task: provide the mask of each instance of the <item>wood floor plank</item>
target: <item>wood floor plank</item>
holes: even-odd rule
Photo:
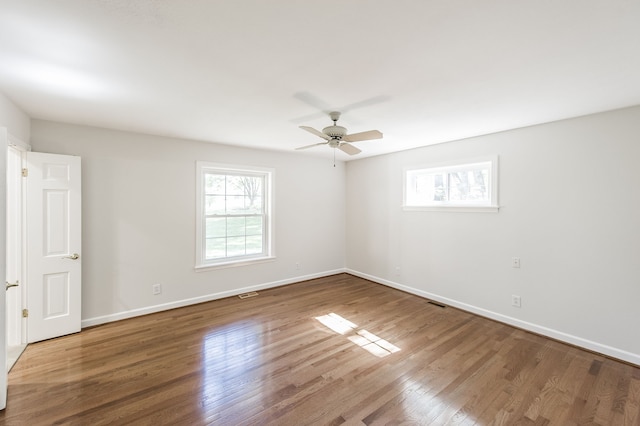
[[[640,368],[629,365],[464,312],[431,304],[427,300],[344,273],[263,291],[249,299],[229,298],[89,328],[77,334],[29,345],[9,375],[8,406],[0,415],[0,424],[11,425],[283,425],[475,425],[640,425]]]

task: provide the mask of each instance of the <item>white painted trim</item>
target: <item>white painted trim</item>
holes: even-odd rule
[[[275,259],[275,238],[274,234],[275,222],[275,191],[276,169],[249,165],[244,166],[202,161],[196,161],[196,258],[195,270],[208,270],[228,267],[232,265],[241,266]],[[205,217],[205,207],[203,201],[203,175],[206,170],[212,170],[223,173],[227,172],[259,175],[264,177],[264,206],[266,222],[264,230],[268,245],[262,248],[266,253],[221,259],[217,261],[205,261],[205,240],[203,236],[204,230],[203,218]]]
[[[7,214],[6,218],[7,224],[6,242],[10,248],[7,253],[6,275],[9,281],[20,283],[19,287],[7,293],[7,345],[11,347],[10,352],[14,352],[19,355],[17,348],[26,344],[26,318],[22,318],[21,312],[26,306],[26,298],[25,261],[26,255],[24,225],[25,221],[24,186],[24,180],[21,174],[21,170],[24,165],[24,151],[13,145],[9,144],[7,151]]]
[[[346,272],[353,275],[384,285],[454,307],[487,318],[538,334],[545,336],[595,352],[633,364],[640,366],[640,354],[636,354],[617,348],[565,333],[564,332],[521,320],[461,302],[381,278],[347,268]]]
[[[93,326],[125,319],[149,314],[182,307],[224,298],[234,296],[248,292],[262,290],[281,286],[318,278],[334,275],[346,272],[344,268],[294,277],[282,280],[259,284],[212,294],[156,305],[150,306],[98,317],[83,319],[81,324],[82,328]]]
[[[8,134],[8,145],[13,147],[19,150],[20,151],[31,151],[31,146],[27,143],[16,137],[11,134]]]
[[[499,155],[489,155],[481,157],[462,160],[453,160],[441,163],[427,164],[416,166],[408,166],[403,168],[403,186],[402,190],[403,198],[403,202],[402,206],[404,211],[430,211],[453,212],[499,212]],[[489,188],[489,204],[478,204],[475,202],[433,202],[432,204],[418,205],[407,205],[407,174],[414,171],[424,170],[428,170],[433,173],[438,172],[444,172],[463,169],[467,170],[477,168],[478,165],[490,163]]]
[[[227,262],[214,264],[210,265],[197,266],[193,269],[197,272],[205,272],[213,270],[220,269],[238,267],[257,264],[262,263],[272,262],[276,261],[276,257],[274,256],[272,257],[262,257],[250,259],[243,261],[238,261],[238,260]]]
[[[463,212],[492,213],[499,212],[500,206],[495,205],[489,206],[470,206],[447,204],[449,205],[435,206],[403,206],[403,211],[418,211],[441,212]]]
[[[0,247],[0,276],[6,277],[6,243],[6,214],[7,210],[6,189],[6,175],[7,161],[8,139],[8,132],[7,128],[0,126],[0,156],[0,196],[0,241],[4,241]],[[8,379],[6,366],[7,354],[7,350],[6,339],[7,335],[6,328],[6,314],[5,310],[6,302],[6,291],[0,294],[0,306],[2,306],[2,313],[0,316],[0,411],[6,408]]]

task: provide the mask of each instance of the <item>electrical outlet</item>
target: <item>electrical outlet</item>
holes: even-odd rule
[[[520,258],[518,257],[512,257],[512,267],[515,268],[520,268]]]
[[[396,266],[395,269],[395,274],[396,276],[400,276],[401,274],[401,270],[400,266]]]
[[[521,306],[521,297],[517,295],[512,295],[512,306],[520,308]]]
[[[298,262],[296,262],[295,266],[296,270],[300,270],[300,263]]]
[[[162,288],[161,284],[157,283],[152,285],[152,291],[153,295],[160,295],[162,292]]]

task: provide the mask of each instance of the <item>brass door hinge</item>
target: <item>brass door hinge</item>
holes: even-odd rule
[[[23,318],[27,318],[29,316],[29,312],[28,309],[23,309],[22,312],[22,316]]]
[[[28,175],[28,169],[26,168],[22,168],[22,177],[27,177]]]

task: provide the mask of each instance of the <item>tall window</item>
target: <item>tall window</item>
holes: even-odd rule
[[[271,196],[273,170],[253,167],[235,166],[197,162],[198,196],[197,267],[206,267],[265,259],[272,256]]]
[[[406,210],[459,210],[494,211],[498,210],[497,197],[497,158],[492,158],[463,163],[421,168],[406,169],[404,179],[404,206]]]

